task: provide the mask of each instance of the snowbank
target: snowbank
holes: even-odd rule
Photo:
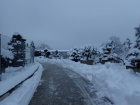
[[[57,64],[69,69],[73,70],[89,80],[94,84],[96,88],[99,92],[99,95],[105,96],[112,100],[115,104],[116,105],[140,105],[140,75],[139,73],[135,74],[132,70],[125,70],[127,69],[123,66],[116,64],[106,63],[108,64],[102,65],[101,64],[90,66],[91,65],[80,64],[79,62],[77,63],[74,62],[69,60],[51,60],[43,58],[37,58],[37,60],[44,62],[52,63],[53,64]]]
[[[33,65],[35,66],[31,66],[32,67],[26,70],[30,71],[36,69],[33,67],[39,66],[39,68],[37,72],[32,76],[34,77],[32,77],[26,81],[17,89],[12,93],[11,94],[11,95],[7,97],[7,98],[0,102],[0,105],[28,105],[38,85],[39,84],[43,69],[43,67],[41,65],[37,64]]]
[[[3,78],[2,76],[2,81],[0,81],[0,95],[2,95],[7,92],[7,91],[11,89],[21,82],[22,81],[24,80],[31,75],[32,75],[39,65],[38,63],[34,63],[36,64],[32,64],[25,67],[21,70],[15,73],[9,74],[8,76],[6,75],[5,77],[5,74]],[[6,77],[10,76],[9,77],[9,78]]]
[[[22,68],[24,67],[20,66],[21,67],[9,67],[5,69],[5,73],[2,73],[2,79],[1,77],[2,81],[8,79],[8,78],[12,78],[13,77],[21,71],[24,70]]]

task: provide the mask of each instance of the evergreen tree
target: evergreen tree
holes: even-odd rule
[[[84,54],[83,54],[87,61],[88,60],[89,60],[90,57],[91,59],[91,53],[92,47],[90,46],[85,46],[84,50]]]
[[[59,54],[58,50],[56,50],[53,56],[53,57],[57,59],[60,58],[60,54]]]
[[[103,52],[105,55],[109,55],[113,53],[113,44],[112,46],[113,41],[109,41],[107,42],[102,45],[103,47]]]
[[[123,57],[124,54],[123,45],[121,42],[119,37],[113,36],[108,39],[110,40],[112,45],[111,44],[112,48],[112,53],[114,53],[118,55],[119,57]]]
[[[97,48],[92,47],[91,52],[91,59],[93,60],[97,57],[99,57],[100,53],[97,49]]]
[[[96,60],[94,59],[98,57],[99,60],[100,52],[96,50],[98,49],[96,49],[92,46],[90,45],[86,45],[86,46],[78,48],[76,48],[76,47],[71,50],[70,53],[70,58],[75,61],[84,60],[88,60],[86,61],[91,60]]]
[[[78,47],[78,55],[81,60],[84,60],[84,47],[80,47],[79,49]]]
[[[109,41],[103,44],[103,49],[102,47],[103,53],[101,55],[100,62],[103,63],[107,62],[118,63],[123,63],[123,60],[119,57],[117,53],[118,51],[119,45],[118,47],[116,42],[115,44],[113,40],[109,40]]]
[[[70,52],[70,59],[76,62],[78,62],[79,61],[81,57],[80,56],[79,49],[75,47],[76,48],[73,48]]]
[[[136,33],[135,32],[136,39],[136,43],[134,47],[139,49],[140,51],[140,26],[136,28],[135,27]]]
[[[127,58],[131,65],[138,67],[140,67],[140,26],[136,28],[135,27],[136,33],[135,32],[136,39],[135,43],[136,43],[133,49],[130,50],[127,56]]]
[[[123,46],[124,44],[124,49],[127,53],[129,50],[130,48],[131,50],[131,44],[132,44],[129,38],[127,38],[124,43]]]
[[[126,59],[130,49],[131,49],[131,44],[132,44],[129,38],[127,38],[124,43],[123,46],[124,50],[124,54],[125,58]]]
[[[19,34],[14,34],[12,37],[11,41],[7,44],[13,47],[9,47],[9,50],[13,52],[12,53],[14,54],[13,64],[15,64],[11,66],[24,66],[24,61],[25,63],[24,59],[25,61],[25,42],[26,40],[22,38],[23,37]]]

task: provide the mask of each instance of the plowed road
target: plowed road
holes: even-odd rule
[[[29,105],[108,105],[110,104],[107,100],[106,98],[101,98],[97,97],[96,92],[96,91],[91,83],[82,77],[78,74],[73,71],[62,67],[56,64],[42,63],[44,69],[41,82],[36,91],[32,99],[31,100]]]

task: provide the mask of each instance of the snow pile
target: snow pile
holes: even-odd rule
[[[37,60],[44,62],[52,63],[53,64],[57,64],[62,66],[65,68],[67,68],[75,71],[92,82],[94,82],[93,83],[98,91],[99,91],[99,95],[105,96],[112,100],[115,104],[116,105],[139,105],[140,103],[140,74],[138,73],[135,74],[132,70],[126,70],[126,68],[125,67],[118,64],[106,63],[108,64],[102,65],[100,64],[91,66],[74,62],[69,60],[51,60],[43,58],[37,58]]]
[[[32,75],[39,65],[38,63],[34,63],[36,64],[31,64],[25,67],[20,71],[12,74],[9,74],[9,79],[8,77],[7,79],[8,75],[4,75],[4,77],[2,77],[3,81],[0,81],[0,95],[1,95],[5,93],[9,90],[11,89],[24,80],[31,75]]]
[[[19,67],[9,67],[5,69],[5,73],[2,73],[2,79],[1,77],[2,81],[9,78],[13,77],[17,74],[19,74],[17,73],[21,71],[23,67],[21,66]]]
[[[37,64],[36,63],[33,67],[33,65],[28,69],[27,69],[28,71],[35,70],[34,66],[37,67],[35,66],[39,66],[39,68],[37,72],[33,75],[34,76],[24,82],[21,86],[12,93],[11,94],[11,95],[6,98],[2,101],[1,100],[0,105],[28,105],[38,85],[39,84],[43,69],[43,67],[41,65]]]

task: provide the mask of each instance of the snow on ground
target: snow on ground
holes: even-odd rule
[[[5,59],[5,57],[8,58],[13,59],[14,57],[13,53],[12,52],[12,51],[7,50],[3,48],[1,50],[1,54]]]
[[[52,63],[53,64],[57,64],[69,69],[73,70],[89,80],[94,84],[96,89],[99,91],[99,95],[108,97],[110,99],[116,104],[114,105],[140,105],[140,73],[135,73],[130,69],[126,70],[126,68],[125,67],[118,64],[108,63],[104,65],[101,64],[93,65],[92,66],[74,62],[69,60],[59,60],[51,59],[53,60],[48,59],[41,57],[43,58],[36,58],[36,60],[44,62]]]
[[[9,96],[2,101],[1,100],[0,105],[28,105],[29,102],[33,95],[33,94],[35,91],[38,85],[42,74],[42,69],[43,71],[42,65],[41,65],[38,63],[33,63],[35,64],[31,64],[23,68],[22,67],[14,68],[11,67],[6,69],[6,71],[3,75],[2,73],[2,81],[0,81],[0,95],[4,94],[6,92],[18,84],[22,81],[26,79],[28,77],[33,74],[35,70],[39,67],[38,71],[36,72],[34,76],[26,81],[17,89]]]
[[[9,67],[5,69],[5,73],[2,73],[2,78],[1,79],[2,81],[12,77],[16,75],[21,71],[25,69],[21,69],[24,67],[21,66],[19,67]]]
[[[37,66],[39,66],[39,68],[37,72],[33,75],[34,76],[24,82],[21,86],[10,94],[10,96],[9,96],[2,101],[1,100],[0,105],[28,105],[34,93],[35,92],[38,85],[39,84],[43,69],[42,65],[41,65],[37,63],[33,64],[35,65],[30,65],[30,67],[25,68],[24,71],[32,71],[37,69]],[[21,71],[22,74],[26,74],[27,75],[25,72]],[[20,75],[22,76],[21,73]],[[17,79],[19,79],[18,77]]]
[[[8,73],[6,72],[5,76],[3,73],[2,77],[2,81],[0,81],[0,95],[2,95],[6,92],[11,89],[22,81],[26,79],[28,77],[33,74],[33,73],[37,68],[39,65],[38,63],[34,63],[36,64],[31,64],[18,71],[19,72],[9,73],[9,79],[8,77],[7,79],[8,75],[7,76]],[[12,72],[14,70],[12,69],[11,69]],[[7,72],[8,71],[9,71],[8,69]]]

